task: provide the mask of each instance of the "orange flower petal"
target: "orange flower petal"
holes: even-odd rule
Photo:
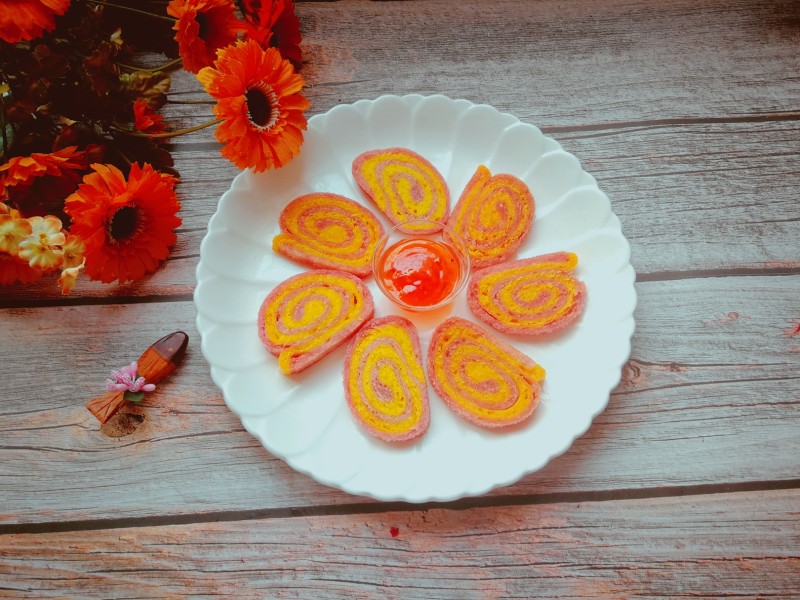
[[[158,267],[160,261],[168,256],[170,247],[177,240],[173,230],[182,222],[176,215],[180,207],[174,188],[177,178],[157,172],[150,164],[133,164],[127,179],[114,166],[94,164],[94,172],[86,176],[76,192],[66,199],[66,211],[74,221],[70,233],[83,239],[85,246],[85,271],[89,277],[107,283],[117,280],[121,283],[140,278]]]

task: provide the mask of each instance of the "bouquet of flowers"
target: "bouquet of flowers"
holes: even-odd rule
[[[223,155],[238,167],[261,171],[282,166],[300,152],[309,104],[302,94],[300,27],[292,0],[116,0],[0,0],[0,126],[2,149],[0,156],[0,284],[34,281],[55,272],[63,294],[71,292],[80,273],[104,283],[133,281],[157,269],[176,240],[180,206],[176,190],[179,179],[169,149],[170,138],[213,126]],[[170,70],[182,67],[193,74],[212,99],[215,119],[191,128],[170,130],[159,111],[169,100]]]

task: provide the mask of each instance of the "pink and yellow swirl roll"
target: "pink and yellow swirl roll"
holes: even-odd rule
[[[434,332],[428,352],[428,374],[433,388],[451,410],[464,419],[479,426],[495,429],[518,424],[529,418],[537,406],[545,373],[544,369],[523,353],[495,337],[491,333],[467,320],[453,316],[438,326]]]
[[[273,239],[272,247],[275,252],[308,267],[343,270],[363,278],[371,274],[371,256],[377,242],[383,234],[383,228],[375,216],[369,209],[346,197],[330,193],[316,192],[301,196],[291,201],[280,214],[279,224],[282,232]]]
[[[368,289],[360,279],[350,273],[328,270],[312,270],[289,278],[278,285],[267,295],[260,308],[258,316],[258,329],[259,337],[270,353],[278,357],[278,364],[282,373],[288,375],[298,373],[309,367],[350,338],[373,314],[373,299]]]
[[[579,259],[574,253],[558,252],[526,259],[507,262],[480,270],[474,273],[468,285],[468,304],[476,317],[499,331],[513,335],[544,335],[558,332],[572,325],[582,314],[586,300],[586,286],[573,275]]]
[[[471,265],[475,268],[481,268],[502,262],[514,254],[530,230],[534,216],[535,206],[534,199],[527,185],[521,179],[509,174],[492,175],[487,167],[480,165],[466,186],[450,216],[447,225],[463,239],[469,251]]]
[[[415,152],[401,147],[368,151],[360,155],[352,163],[352,173],[357,183],[365,195],[369,199],[396,225],[412,220],[421,219],[441,223],[445,222],[449,213],[449,189],[443,177],[431,163]],[[400,228],[407,233],[432,233],[442,228],[419,224]]]
[[[372,435],[387,442],[402,442],[418,438],[427,431],[430,419],[427,385],[418,335],[415,326],[404,317],[390,316],[369,321],[355,336],[349,345],[345,360],[344,375],[345,396],[354,418]]]

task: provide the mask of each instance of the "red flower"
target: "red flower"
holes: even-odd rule
[[[85,272],[91,278],[107,283],[117,279],[120,283],[138,279],[156,269],[161,261],[169,256],[169,247],[177,241],[174,231],[182,222],[177,216],[180,206],[174,189],[177,179],[171,175],[160,173],[147,164],[141,166],[133,163],[127,181],[123,174],[112,165],[92,164],[94,172],[87,174],[76,192],[66,199],[66,212],[74,219],[70,232],[85,241]]]
[[[86,160],[83,152],[77,150],[77,146],[70,146],[52,153],[34,153],[29,156],[15,157],[0,167],[0,199],[15,206],[24,217],[54,215],[63,220],[63,204],[66,197],[75,190],[80,179],[80,173],[86,169]]]
[[[43,271],[33,269],[27,262],[15,255],[0,251],[0,285],[6,285],[19,282],[24,283],[35,281],[41,278]]]
[[[213,110],[223,121],[215,132],[217,139],[225,145],[220,152],[240,168],[252,167],[255,172],[282,166],[299,153],[307,123],[303,112],[311,106],[301,94],[304,82],[288,61],[282,59],[277,49],[271,47],[265,51],[255,40],[248,40],[220,50],[214,68],[206,67],[196,75],[209,94],[218,100]]]
[[[248,38],[257,40],[263,47],[274,47],[278,49],[283,57],[288,60],[299,70],[302,63],[302,55],[300,44],[302,39],[299,20],[295,15],[295,8],[293,0],[242,0],[239,4],[245,19],[251,26],[247,33]]]
[[[178,19],[174,27],[177,33],[175,37],[184,68],[191,72],[196,73],[202,68],[212,64],[218,50],[235,42],[238,38],[238,34],[245,31],[246,26],[235,17],[233,0],[172,0],[167,8],[168,14]]]
[[[134,128],[138,131],[145,133],[159,134],[165,132],[165,126],[162,116],[156,113],[150,108],[145,100],[141,98],[137,98],[133,106],[134,118]]]
[[[0,39],[10,43],[15,43],[40,37],[46,31],[52,31],[55,27],[55,16],[63,15],[69,7],[71,0],[5,0],[0,7]]]

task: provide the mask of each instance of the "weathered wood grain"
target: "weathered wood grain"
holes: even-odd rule
[[[800,83],[797,79],[800,7],[791,0],[675,1],[604,0],[601,4],[585,2],[506,0],[492,2],[435,0],[417,3],[348,0],[339,2],[312,2],[297,4],[303,37],[304,64],[301,71],[315,112],[323,112],[337,104],[387,93],[442,93],[492,105],[542,126],[583,126],[591,124],[671,119],[739,117],[800,111]],[[174,99],[196,99],[197,85],[190,79],[175,79]],[[197,113],[209,115],[208,107],[186,106],[177,114],[198,119]]]
[[[703,270],[733,274],[740,272],[800,272],[800,245],[791,241],[800,239],[800,207],[797,202],[798,174],[800,170],[800,120],[761,123],[699,124],[616,129],[583,133],[552,134],[569,151],[575,154],[611,199],[614,212],[621,218],[623,232],[632,244],[632,262],[640,277],[652,279],[695,276]],[[178,230],[178,242],[165,266],[144,279],[121,286],[105,285],[82,278],[69,299],[62,298],[53,277],[33,284],[17,286],[0,286],[0,305],[28,305],[31,298],[53,302],[75,302],[82,298],[126,299],[191,294],[195,284],[194,272],[199,259],[199,247],[220,196],[228,189],[237,170],[218,154],[214,145],[183,146],[175,156],[184,181],[179,185],[183,224]]]
[[[315,483],[267,453],[241,426],[210,379],[193,324],[194,312],[188,301],[118,305],[8,309],[0,312],[0,340],[15,340],[13,353],[8,346],[0,363],[3,399],[0,405],[0,524],[128,518],[353,504],[367,501]],[[704,278],[636,284],[640,298],[631,360],[606,410],[568,452],[515,485],[493,492],[493,496],[587,494],[600,491],[784,481],[800,478],[800,406],[800,315],[796,299],[800,296],[800,276]],[[123,410],[123,417],[103,429],[82,404],[102,388],[109,371],[129,362],[153,341],[178,328],[190,333],[190,346],[185,362],[144,405]]]
[[[797,511],[799,490],[762,493],[719,494],[680,498],[494,507],[457,511],[440,509],[416,511],[260,520],[31,535],[0,535],[0,597],[131,598],[233,596],[239,598],[513,598],[794,598],[800,586],[800,515]]]

